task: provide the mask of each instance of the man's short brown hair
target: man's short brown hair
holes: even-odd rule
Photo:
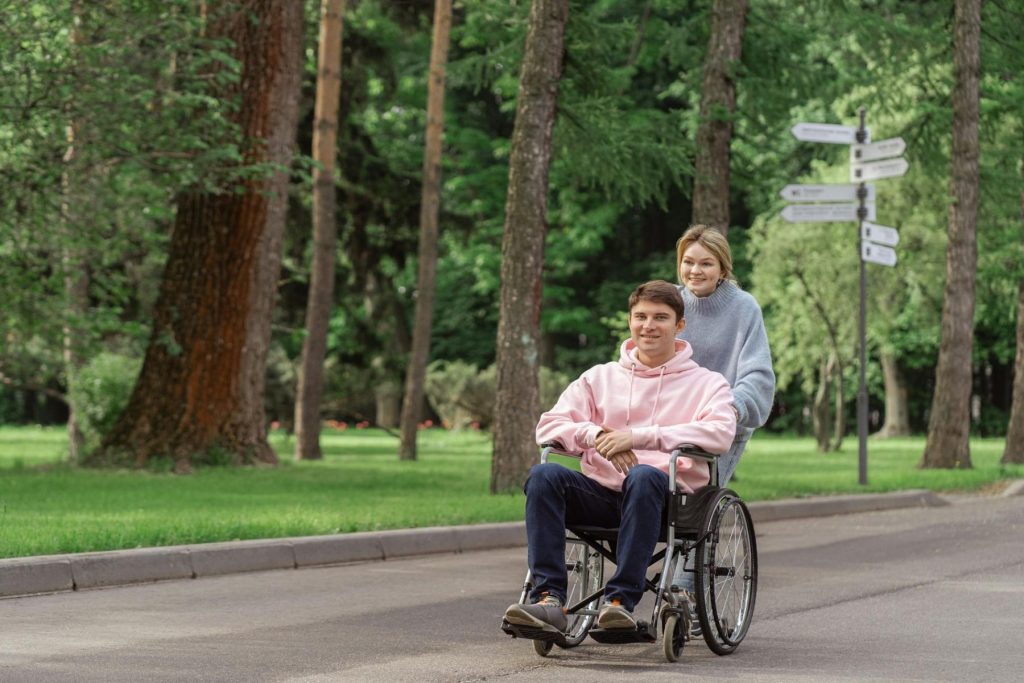
[[[676,322],[684,318],[685,307],[683,299],[677,286],[663,280],[653,280],[645,283],[637,287],[631,294],[629,298],[629,312],[641,301],[648,301],[668,305],[677,315]]]

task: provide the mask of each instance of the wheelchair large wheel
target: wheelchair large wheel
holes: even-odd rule
[[[707,533],[706,540],[698,544],[696,553],[697,613],[705,640],[712,651],[720,656],[733,652],[747,633],[753,614],[757,584],[757,557],[755,535],[749,511],[743,501],[730,490],[722,489],[710,502],[701,525],[702,533]]]
[[[603,576],[604,558],[595,550],[582,541],[574,538],[566,538],[567,595],[566,606],[574,606],[587,596],[599,590],[604,585]],[[555,641],[561,648],[570,648],[579,645],[586,637],[596,618],[593,614],[570,614],[567,632],[562,642]],[[589,610],[597,610],[600,600],[599,595],[584,607]]]

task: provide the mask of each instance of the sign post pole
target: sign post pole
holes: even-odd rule
[[[859,383],[857,399],[858,445],[858,480],[860,485],[867,485],[867,434],[868,400],[866,384],[866,265],[861,253],[861,235],[864,221],[868,217],[865,203],[867,194],[865,183],[861,181],[858,191],[859,198],[857,246],[859,267],[859,287],[860,291],[859,312]],[[860,124],[857,134],[858,142],[863,144],[865,136],[865,125],[866,111],[864,107],[858,109]]]

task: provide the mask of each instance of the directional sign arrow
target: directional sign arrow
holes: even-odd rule
[[[863,261],[869,262],[891,267],[895,266],[897,259],[895,251],[888,247],[879,245],[869,241],[862,240],[861,245],[861,256]]]
[[[791,184],[784,187],[779,193],[782,198],[791,201],[809,202],[814,201],[857,201],[858,184]],[[875,202],[875,184],[866,184],[867,195],[865,199],[869,202]]]
[[[851,164],[850,169],[850,180],[853,182],[868,180],[902,176],[907,172],[909,165],[906,159],[901,158],[857,164]]]
[[[860,205],[853,203],[847,204],[803,204],[789,205],[784,208],[781,214],[784,219],[790,222],[831,222],[858,221],[857,211]],[[874,220],[876,209],[874,202],[866,203],[867,215],[867,220]]]
[[[900,156],[906,150],[906,143],[901,137],[897,137],[866,144],[855,144],[851,146],[850,153],[850,163],[857,163]]]
[[[899,232],[894,228],[876,224],[869,221],[863,221],[861,227],[861,238],[877,244],[889,246],[896,246],[899,242]]]
[[[799,140],[804,141],[837,144],[853,144],[857,142],[856,137],[857,127],[834,124],[812,123],[801,122],[794,125],[791,129],[792,134]],[[870,131],[866,129],[866,142],[870,142]]]

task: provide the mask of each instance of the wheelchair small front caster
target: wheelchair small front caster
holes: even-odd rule
[[[547,657],[553,648],[554,642],[550,640],[533,640],[533,646],[537,654],[542,657]]]
[[[671,614],[665,619],[663,629],[663,647],[666,658],[669,662],[674,662],[678,661],[684,647],[686,636],[686,621],[677,614]]]

